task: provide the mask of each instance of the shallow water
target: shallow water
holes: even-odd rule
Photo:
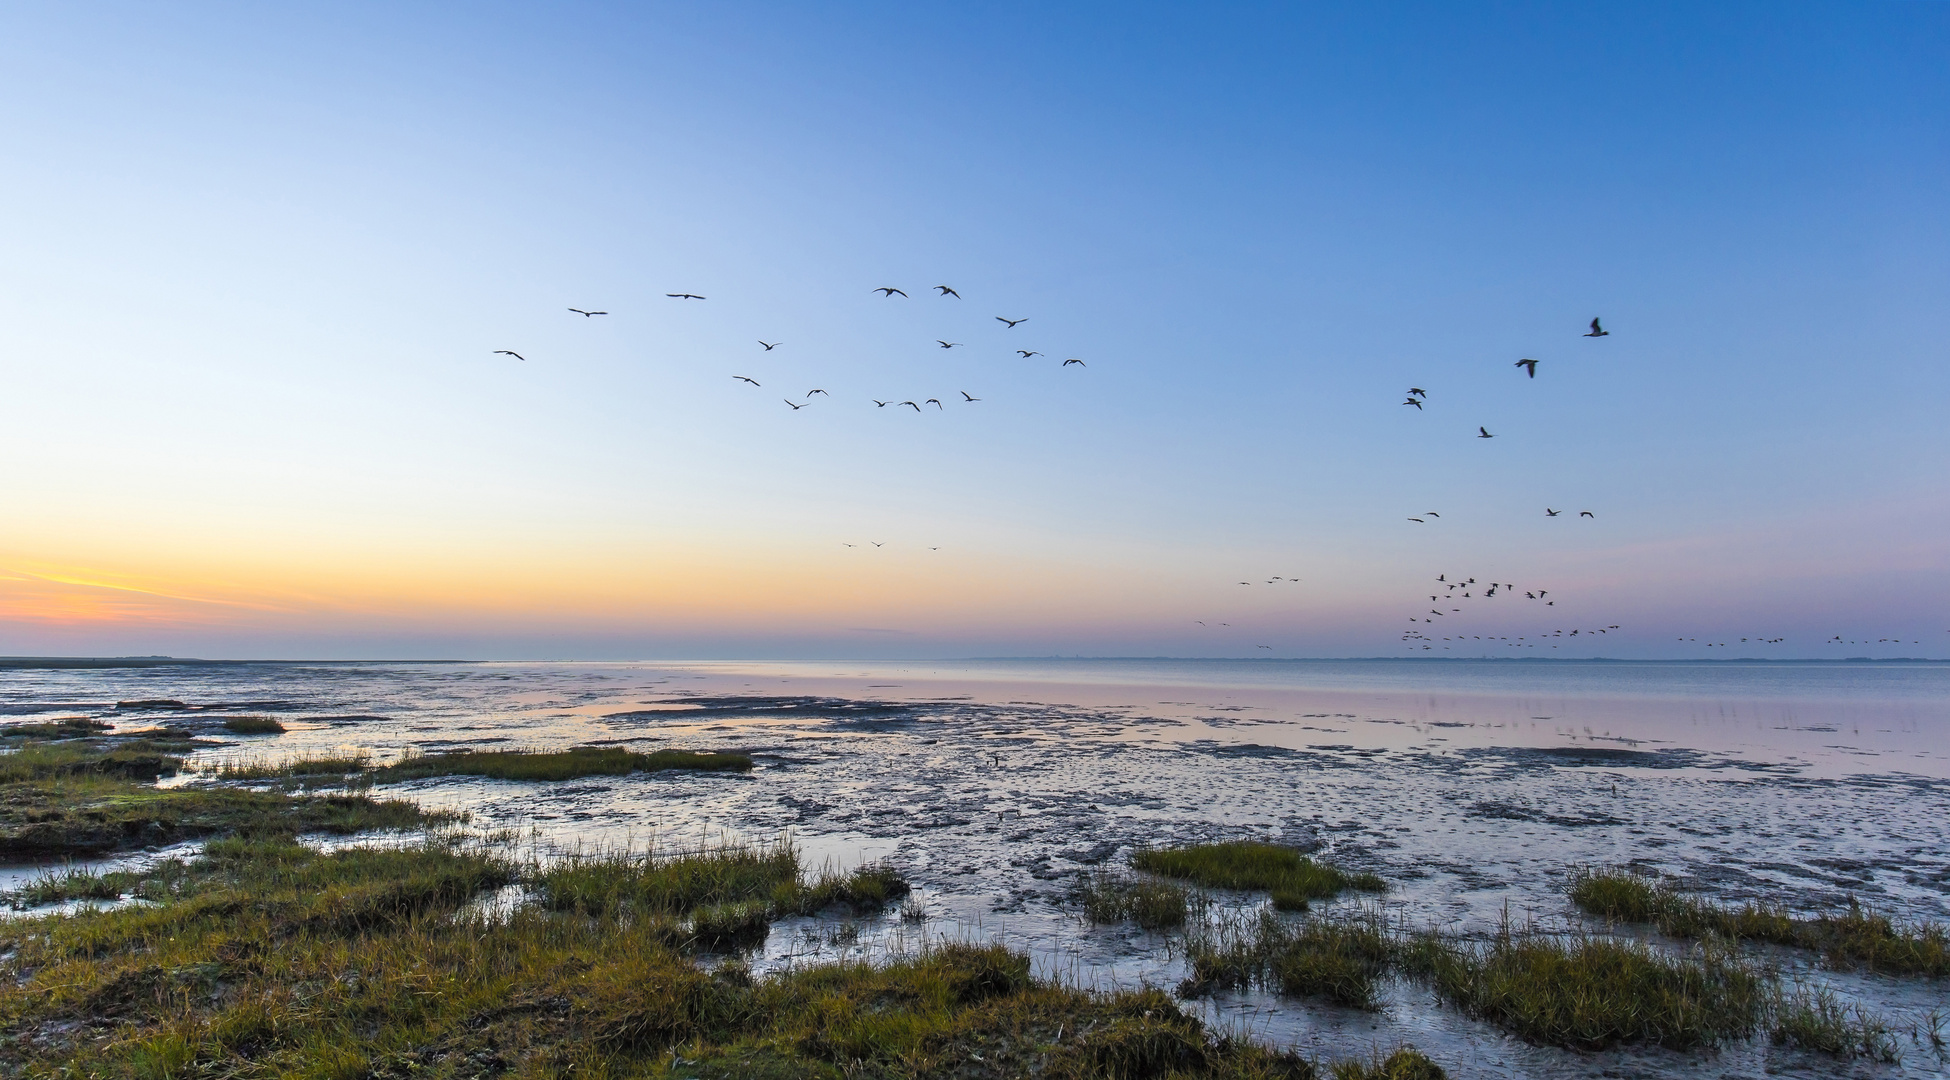
[[[410,749],[549,747],[605,742],[744,750],[759,763],[750,776],[659,774],[539,784],[453,778],[388,788],[434,806],[469,809],[478,825],[519,827],[542,849],[697,845],[725,835],[767,840],[788,832],[813,865],[890,858],[916,883],[929,921],[904,925],[893,914],[852,928],[810,918],[781,921],[754,963],[762,968],[847,954],[884,955],[934,936],[998,937],[1035,955],[1042,970],[1089,984],[1175,983],[1183,974],[1175,938],[1082,924],[1064,898],[1079,872],[1119,862],[1132,846],[1257,835],[1313,848],[1349,868],[1376,870],[1394,885],[1384,903],[1408,923],[1482,934],[1504,919],[1571,926],[1564,875],[1577,865],[1627,863],[1681,876],[1724,900],[1766,897],[1804,908],[1831,907],[1852,896],[1901,916],[1950,917],[1950,664],[1415,661],[1031,661],[937,663],[361,665],[313,664],[0,672],[0,712],[20,719],[87,713],[138,726],[186,714],[113,709],[115,701],[169,697],[222,712],[274,714],[292,730],[283,736],[239,738],[202,756],[277,758],[366,748],[382,758]],[[1205,1004],[1215,1023],[1336,1056],[1412,1041],[1462,1077],[1947,1075],[1941,1058],[1905,1035],[1901,1066],[1842,1063],[1751,1043],[1695,1055],[1637,1049],[1592,1055],[1528,1046],[1440,1006],[1423,987],[1399,982],[1372,1014],[1249,993]],[[1812,971],[1802,955],[1770,954],[1790,976],[1822,981],[1905,1025],[1948,1003],[1944,984]]]

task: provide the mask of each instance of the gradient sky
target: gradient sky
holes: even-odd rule
[[[1438,572],[1549,589],[1560,607],[1479,605],[1437,634],[1509,636],[1620,624],[1591,656],[1950,655],[1950,4],[1458,5],[334,5],[13,4],[0,24],[0,653],[555,658],[1014,655],[1396,655]],[[1408,385],[1428,389],[1425,411],[1399,405]],[[946,410],[873,406],[935,396]],[[1613,336],[1579,336],[1597,314]]]

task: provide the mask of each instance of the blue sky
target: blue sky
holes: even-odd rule
[[[837,6],[16,6],[0,43],[8,243],[0,246],[0,366],[10,390],[0,478],[0,651],[301,655],[632,656],[1077,654],[1388,655],[1438,572],[1551,589],[1562,610],[1474,607],[1458,636],[1514,637],[1620,623],[1605,655],[1721,655],[1700,642],[1784,635],[1765,655],[1950,654],[1944,423],[1950,5],[1845,5]],[[1835,633],[1898,650],[1822,646]],[[1613,336],[1578,336],[1596,314]]]

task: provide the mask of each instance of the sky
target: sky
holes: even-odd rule
[[[1950,4],[339,4],[13,4],[0,48],[0,654],[557,659],[1103,655],[1256,656],[1531,655],[1573,629],[1607,632],[1584,656],[1950,656],[1950,123]]]

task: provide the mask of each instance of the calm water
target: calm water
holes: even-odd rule
[[[523,827],[541,852],[598,846],[693,846],[707,836],[792,837],[815,863],[891,859],[916,883],[932,917],[919,929],[886,918],[848,929],[814,919],[781,922],[757,961],[762,968],[856,952],[880,956],[931,935],[998,937],[1033,953],[1046,970],[1093,983],[1175,982],[1183,972],[1171,938],[1080,924],[1064,896],[1080,872],[1118,862],[1133,845],[1248,836],[1276,838],[1390,879],[1389,907],[1409,921],[1480,934],[1504,916],[1569,926],[1577,916],[1562,897],[1566,871],[1584,864],[1629,864],[1678,875],[1726,900],[1764,897],[1814,909],[1856,897],[1909,917],[1950,917],[1950,664],[1405,661],[1021,661],[902,663],[255,665],[0,673],[0,715],[107,715],[131,726],[184,716],[113,709],[115,701],[170,697],[221,712],[276,714],[292,730],[280,737],[237,740],[204,756],[276,758],[302,753],[617,743],[745,750],[760,764],[749,777],[643,775],[547,785],[448,779],[393,788],[428,804],[469,809],[479,825]],[[1590,1056],[1527,1046],[1442,1008],[1417,986],[1402,984],[1379,1013],[1349,1012],[1249,993],[1209,1004],[1215,1022],[1337,1054],[1413,1041],[1464,1077],[1945,1075],[1942,1061],[1923,1046],[1908,1046],[1902,1066],[1844,1064],[1749,1044],[1706,1055],[1637,1050]],[[1792,977],[1822,981],[1906,1024],[1947,1003],[1943,985],[1820,972],[1786,953],[1773,958]]]

